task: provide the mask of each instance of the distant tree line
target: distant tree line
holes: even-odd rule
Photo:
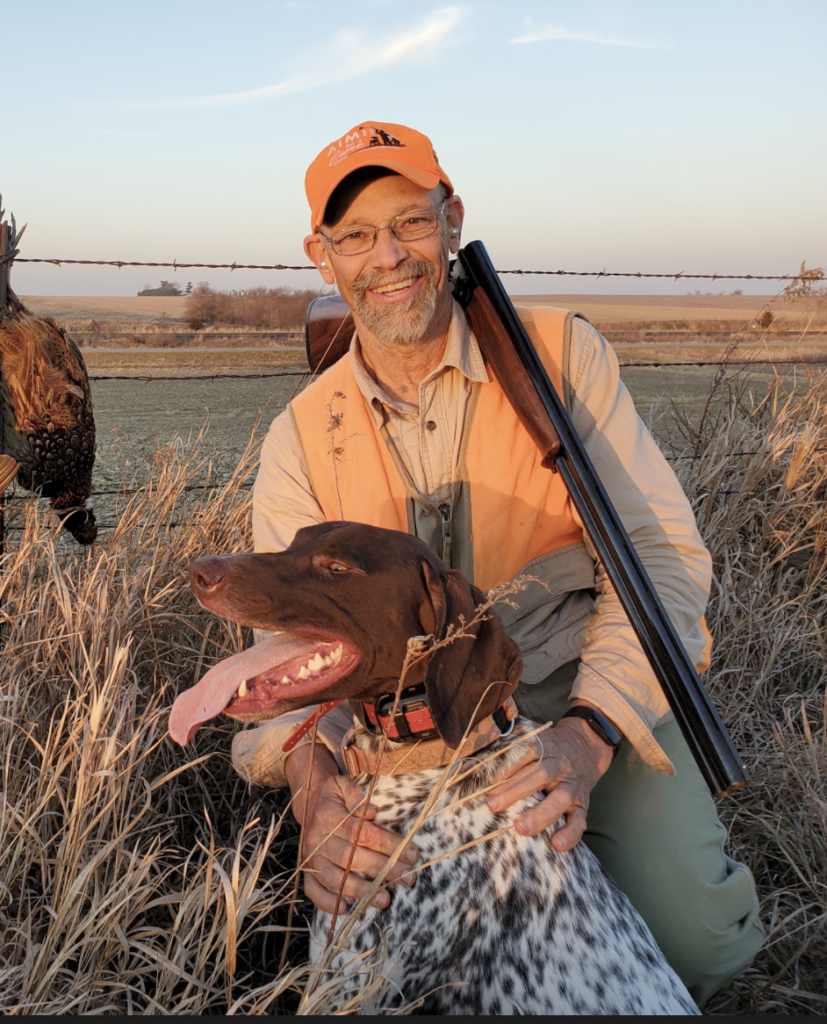
[[[162,280],[159,286],[154,288],[147,284],[143,289],[138,292],[138,296],[171,297],[182,297],[191,293],[193,288],[192,282],[188,282],[183,291],[177,282],[173,282]]]
[[[213,290],[205,281],[192,288],[185,306],[191,329],[197,330],[209,325],[225,327],[242,326],[264,330],[297,329],[303,327],[308,305],[320,293],[316,290],[255,287],[244,290],[227,292]]]

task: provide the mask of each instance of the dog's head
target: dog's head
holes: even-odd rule
[[[279,554],[240,554],[199,559],[190,565],[191,587],[202,606],[241,624],[280,633],[218,665],[174,703],[169,730],[177,742],[186,743],[201,723],[223,713],[245,721],[263,720],[302,706],[338,699],[370,700],[396,689],[405,662],[409,637],[432,636],[437,646],[408,670],[404,685],[424,682],[435,725],[448,746],[458,747],[466,728],[493,712],[518,685],[522,668],[519,651],[494,612],[476,613],[486,596],[455,570],[449,570],[421,541],[407,534],[354,523],[335,522],[300,529],[290,547]]]

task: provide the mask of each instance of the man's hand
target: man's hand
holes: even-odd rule
[[[338,772],[338,768],[330,752],[322,744],[305,744],[294,751],[286,761],[285,770],[294,797],[293,813],[302,826],[302,852],[305,893],[317,908],[328,913],[346,913],[347,904],[336,896],[340,889],[343,897],[356,901],[366,894],[374,879],[403,840],[398,835],[371,822],[376,809],[364,806],[364,788]],[[409,846],[385,880],[413,886],[415,878],[410,869],[420,855],[414,846]],[[370,904],[382,909],[389,904],[389,895],[385,889],[379,889]],[[306,789],[309,763],[313,759],[310,789]]]
[[[591,791],[610,765],[613,757],[612,748],[597,736],[582,719],[566,718],[528,741],[525,755],[507,771],[502,773],[488,797],[488,805],[493,812],[503,811],[514,803],[539,791],[547,793],[547,797],[515,820],[515,831],[527,836],[533,836],[565,817],[565,824],[552,836],[552,845],[559,851],[570,850],[579,842],[585,832]]]

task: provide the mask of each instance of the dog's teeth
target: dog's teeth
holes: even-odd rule
[[[309,678],[311,673],[306,666],[302,666],[299,670],[297,674],[298,678],[303,680]]]
[[[316,652],[312,659],[308,662],[308,668],[313,671],[317,672],[324,667],[324,661],[319,652]]]
[[[336,649],[330,654],[331,664],[335,665],[340,661],[342,656],[343,650],[341,642]]]
[[[237,695],[240,699],[247,695],[248,692],[247,681],[243,679],[238,688]]]
[[[334,663],[332,656],[328,655],[322,659],[324,667],[331,667]]]
[[[289,676],[285,675],[286,676],[283,676],[281,680],[281,684],[285,685],[289,685],[292,681]]]

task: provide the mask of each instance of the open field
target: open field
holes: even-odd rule
[[[102,322],[114,320],[154,320],[167,319],[184,321],[186,297],[134,297],[54,296],[21,296],[22,300],[35,315],[53,317],[60,320],[76,320],[95,319]]]
[[[769,309],[777,316],[790,320],[797,319],[804,310],[803,303],[785,304],[777,294],[755,295],[605,295],[560,294],[556,295],[514,295],[512,301],[517,305],[553,305],[580,311],[596,325],[606,325],[668,321],[727,321],[731,328],[748,323],[763,310]]]
[[[215,460],[220,474],[228,472],[251,435],[260,440],[272,420],[308,378],[302,351],[274,349],[202,350],[196,348],[157,351],[129,350],[110,352],[90,349],[84,356],[92,378],[99,451],[95,477],[99,489],[109,489],[128,477],[134,484],[147,467],[156,445],[168,443],[172,438],[198,432],[208,417],[211,428],[202,446]],[[676,408],[693,423],[702,416],[718,366],[637,366],[621,371],[642,415],[667,449],[673,439]],[[762,398],[773,376],[766,371],[753,375],[750,387],[756,402]],[[621,363],[638,354],[648,363],[654,355],[618,346]],[[202,379],[163,380],[167,377],[197,377]],[[804,380],[805,368],[797,368],[799,379]],[[120,377],[148,379],[103,379]]]
[[[672,320],[725,320],[733,324],[747,321],[766,308],[787,319],[794,319],[803,309],[799,303],[787,305],[776,295],[751,296],[721,295],[602,295],[557,294],[553,295],[513,295],[513,301],[518,305],[555,305],[579,310],[596,323],[615,323]],[[20,296],[34,313],[67,321],[95,319],[102,323],[114,320],[164,320],[185,322],[186,297],[144,297]]]
[[[149,380],[92,379],[98,438],[98,454],[95,475],[97,489],[106,491],[123,483],[136,486],[150,468],[153,450],[178,436],[187,437],[198,432],[208,419],[210,427],[201,449],[209,453],[222,477],[230,472],[251,435],[258,440],[297,389],[308,381],[301,352],[241,350],[227,352],[186,349],[164,351],[86,352],[87,367],[92,378],[139,377]],[[677,404],[693,419],[702,411],[717,368],[689,367],[681,368],[633,368],[623,374],[645,420],[654,417],[653,428],[657,434],[673,421],[670,410]],[[203,379],[166,380],[162,378],[193,376]],[[753,385],[758,392],[764,388],[759,377]],[[221,374],[250,376],[228,379]],[[291,375],[279,377],[268,376],[280,373]]]
[[[693,361],[722,359],[737,333],[743,358],[823,358],[827,349],[827,309],[824,303],[805,301],[785,302],[781,296],[612,296],[567,295],[514,297],[518,304],[552,304],[579,310],[604,332],[627,362],[652,359]],[[24,297],[34,313],[54,316],[84,350],[164,348],[214,349],[251,347],[263,350],[304,345],[304,324],[273,330],[225,325],[194,328],[185,314],[186,298]]]

